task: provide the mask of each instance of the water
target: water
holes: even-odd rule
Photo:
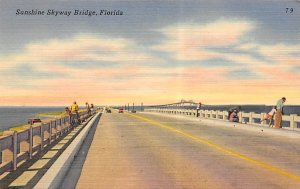
[[[28,119],[31,118],[36,118],[35,114],[44,112],[57,111],[64,111],[64,107],[0,107],[0,131],[6,130],[9,128],[24,124],[26,124]]]

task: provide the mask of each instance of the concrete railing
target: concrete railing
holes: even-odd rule
[[[266,125],[266,121],[261,122],[261,120],[265,117],[266,113],[243,112],[239,112],[238,115],[240,119],[239,120],[240,124],[241,123],[256,125]],[[173,114],[186,115],[197,116],[197,110],[193,109],[166,109],[152,108],[150,109],[145,109],[145,111],[151,112],[166,113]],[[200,110],[198,113],[198,116],[204,118],[215,119],[224,120],[224,121],[228,120],[228,112],[226,111],[205,110],[204,110]],[[300,130],[297,126],[300,122],[300,116],[299,116],[295,114],[290,114],[292,115],[283,115],[282,117],[282,121],[290,123],[282,128],[285,128],[291,129],[293,130],[297,129]]]
[[[68,133],[73,127],[70,123],[70,116],[67,116],[60,118],[36,125],[31,126],[27,129],[19,131],[5,131],[3,136],[0,137],[0,171],[0,175],[7,171],[12,171],[17,169],[19,163],[30,159],[46,147],[66,133]],[[86,112],[79,112],[80,119],[84,120],[91,116]]]

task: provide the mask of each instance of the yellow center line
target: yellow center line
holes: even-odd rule
[[[199,142],[207,145],[214,148],[226,153],[244,160],[264,168],[271,171],[275,172],[282,175],[287,176],[287,177],[295,180],[300,181],[300,176],[298,176],[292,173],[288,172],[284,170],[265,163],[258,161],[246,156],[223,147],[213,143],[207,140],[203,139],[199,137],[182,131],[160,123],[150,119],[143,117],[127,113],[125,113],[125,114],[130,116],[147,122],[160,127],[163,128],[167,129],[173,132],[181,134],[185,136],[193,139]]]

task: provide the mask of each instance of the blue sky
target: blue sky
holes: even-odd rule
[[[244,0],[240,1],[233,0],[227,1],[161,1],[56,1],[56,3],[50,3],[53,1],[9,1],[5,0],[1,2],[0,14],[1,18],[1,53],[6,52],[9,45],[9,50],[13,50],[24,47],[25,43],[56,38],[64,38],[79,33],[99,33],[108,34],[114,37],[123,37],[132,39],[146,45],[157,42],[163,38],[161,34],[155,31],[165,26],[175,24],[187,22],[198,23],[206,23],[221,18],[244,18],[257,21],[260,29],[255,31],[255,35],[253,39],[265,44],[270,44],[279,43],[277,41],[298,44],[300,39],[299,26],[300,13],[297,9],[300,3],[299,1],[280,1],[276,0],[260,1],[248,1]],[[61,17],[47,16],[15,16],[16,9],[27,10],[35,9],[44,10],[52,9],[59,10],[90,9],[94,10],[103,9],[122,9],[126,16],[120,17],[92,17],[92,18],[81,16]],[[285,14],[286,7],[294,7],[295,11],[291,14]],[[143,40],[146,38],[150,40]]]
[[[57,1],[15,1],[1,0],[0,5],[0,41],[1,85],[0,89],[3,105],[16,104],[34,105],[38,102],[33,99],[47,97],[50,105],[67,104],[70,98],[100,102],[104,100],[107,104],[127,102],[126,97],[119,97],[115,94],[122,89],[128,98],[156,104],[176,101],[182,98],[198,100],[205,99],[209,103],[243,103],[248,100],[252,103],[260,103],[267,99],[267,103],[271,103],[282,96],[288,96],[291,103],[299,104],[300,100],[298,96],[300,84],[297,80],[300,78],[299,66],[300,28],[300,2],[295,0],[286,1],[272,0],[255,1],[243,0],[179,1]],[[123,16],[36,16],[16,15],[16,9],[25,10],[69,10],[80,9],[99,10],[103,9],[123,11]],[[62,93],[49,94],[59,82],[67,84],[67,89],[61,88]],[[224,86],[234,88],[234,95],[241,95],[224,102],[224,97],[233,96],[230,91],[224,90]],[[102,95],[95,95],[88,92],[97,90]],[[294,8],[293,13],[286,13],[286,8]],[[259,89],[257,93],[249,92],[255,90],[255,86]],[[65,95],[66,91],[71,91],[73,95]],[[288,87],[292,81],[295,88]],[[232,80],[241,81],[233,85]],[[75,80],[80,86],[72,85]],[[78,92],[82,87],[85,92]],[[55,101],[55,94],[59,100]],[[33,93],[32,88],[36,89]]]

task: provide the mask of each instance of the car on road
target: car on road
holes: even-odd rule
[[[28,124],[33,125],[36,123],[41,123],[42,122],[41,119],[37,118],[30,118],[32,119],[28,119]]]
[[[118,110],[119,113],[124,113],[124,109],[123,108],[119,108],[119,112]]]

